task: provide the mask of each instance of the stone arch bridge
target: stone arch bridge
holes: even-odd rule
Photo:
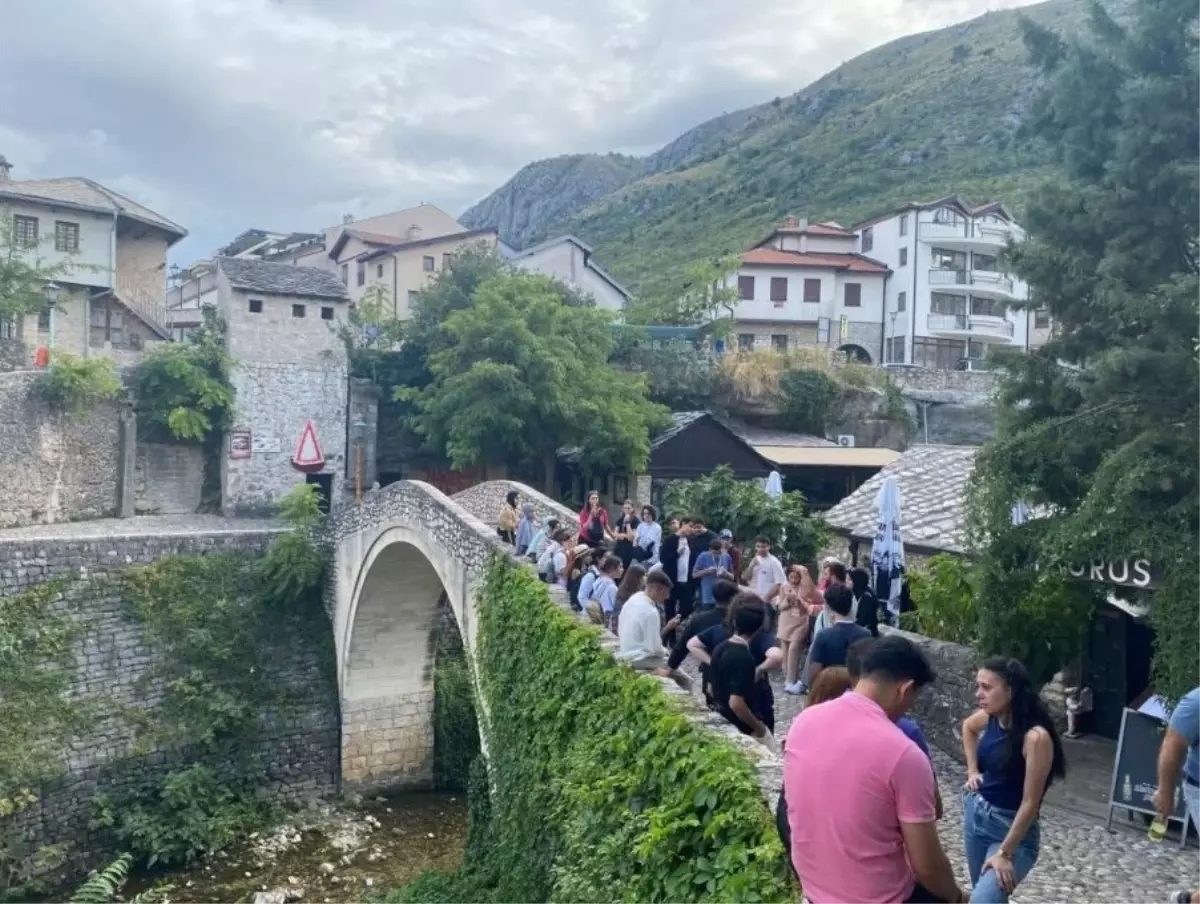
[[[517,490],[523,502],[533,503],[539,519],[574,520],[575,514],[527,485],[506,481],[486,482],[450,497],[423,481],[403,481],[366,493],[361,505],[348,506],[330,518],[325,539],[332,552],[332,565],[325,590],[325,604],[334,628],[341,716],[341,764],[343,789],[363,791],[428,786],[433,776],[433,677],[436,618],[440,605],[449,604],[469,656],[473,655],[477,626],[475,589],[490,555],[512,550],[496,536],[496,516],[508,490]]]

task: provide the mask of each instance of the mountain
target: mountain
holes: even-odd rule
[[[974,203],[1000,198],[1020,212],[1024,198],[1050,170],[1048,152],[1019,134],[1039,83],[1039,74],[1029,65],[1018,25],[1021,15],[1068,35],[1084,27],[1090,0],[1052,0],[1036,6],[990,13],[949,28],[898,39],[847,62],[794,95],[713,119],[691,130],[645,158],[616,155],[577,155],[534,162],[459,218],[468,228],[496,227],[505,242],[520,249],[555,234],[571,233],[592,244],[606,269],[640,295],[673,292],[691,261],[748,247],[787,213],[851,223],[901,202],[959,194]],[[1106,0],[1110,12],[1122,17],[1135,0]]]

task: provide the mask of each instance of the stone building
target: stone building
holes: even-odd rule
[[[227,349],[236,362],[232,377],[237,392],[236,421],[222,455],[222,508],[226,514],[266,512],[293,487],[304,482],[318,485],[329,504],[336,504],[341,494],[347,451],[348,368],[345,347],[337,331],[348,303],[347,292],[335,272],[251,259],[218,258],[217,263],[217,308],[227,324]]]
[[[156,212],[92,180],[78,177],[19,180],[9,178],[10,165],[0,156],[0,217],[18,248],[54,271],[45,309],[22,318],[0,321],[0,344],[11,347],[2,351],[13,367],[30,366],[36,348],[59,349],[80,356],[107,356],[127,365],[147,345],[168,339],[164,299],[167,249],[186,235],[186,230]]]

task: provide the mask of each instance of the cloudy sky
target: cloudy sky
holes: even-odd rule
[[[49,0],[0,0],[0,150],[14,165],[14,179],[84,174],[128,194],[186,226],[192,233],[172,255],[179,264],[208,253],[245,227],[310,231],[338,222],[343,212],[361,216],[429,201],[457,215],[533,159],[581,151],[649,152],[709,117],[793,92],[864,50],[903,35],[948,25],[996,8],[1024,5],[1025,0],[762,0],[750,5],[721,0]]]

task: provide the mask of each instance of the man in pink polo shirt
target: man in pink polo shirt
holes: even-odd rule
[[[791,835],[791,855],[807,899],[814,904],[833,902],[962,902],[967,898],[959,888],[936,831],[935,782],[930,762],[893,722],[909,710],[920,688],[936,677],[918,647],[900,636],[890,635],[876,641],[864,660],[861,679],[852,691],[835,700],[805,709],[795,720],[787,736],[784,758],[784,784]]]

